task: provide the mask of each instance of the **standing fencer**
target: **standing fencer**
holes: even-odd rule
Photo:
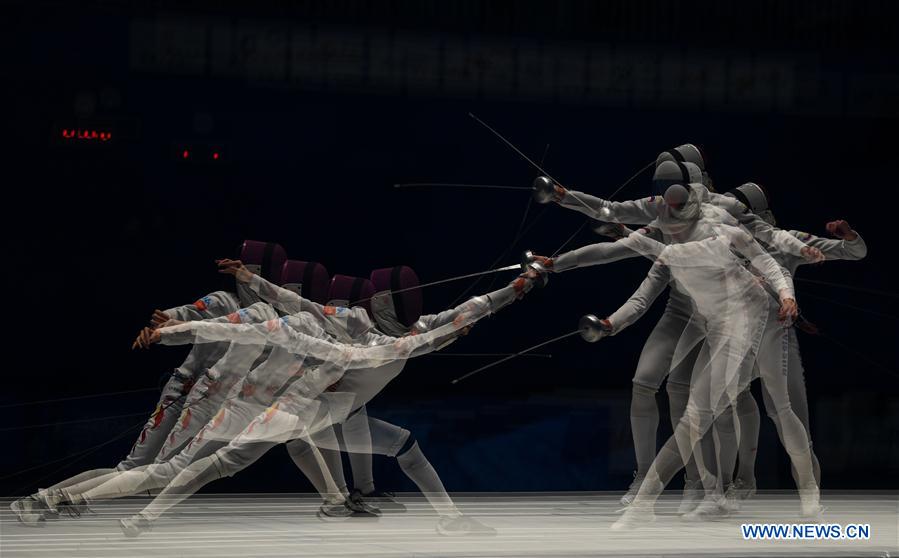
[[[699,204],[689,191],[701,189],[702,185],[673,185],[666,191],[659,223],[670,226],[670,213],[694,221],[692,225],[682,222],[678,230],[682,243],[665,246],[642,235],[630,235],[627,240],[643,253],[655,253],[657,258],[643,284],[625,305],[604,322],[607,332],[618,332],[640,316],[672,278],[688,292],[700,317],[705,340],[691,379],[691,391],[686,412],[671,437],[656,457],[633,503],[614,527],[621,528],[652,518],[652,504],[663,488],[688,459],[716,416],[726,409],[746,384],[768,321],[773,319],[768,313],[767,296],[754,278],[733,255],[734,251],[743,254],[778,293],[780,304],[773,320],[791,318],[797,313],[791,286],[773,259],[757,245],[747,233],[731,225],[721,224],[725,219],[724,212],[707,204]],[[811,471],[807,440],[800,424],[798,433],[791,423],[789,435],[784,437],[784,444],[802,478],[800,488],[804,513],[817,513],[817,491]],[[695,340],[684,335],[675,354],[692,349]],[[707,492],[714,488],[715,479],[702,479]],[[787,403],[784,414],[791,413]]]
[[[686,407],[689,391],[689,375],[698,350],[698,346],[672,367],[672,359],[676,345],[688,324],[693,311],[689,298],[673,284],[665,310],[643,347],[633,382],[631,408],[631,421],[637,465],[634,479],[622,500],[622,505],[630,504],[656,453],[656,435],[658,424],[658,409],[656,393],[666,375],[672,425],[676,425]],[[685,144],[664,152],[657,157],[651,197],[645,200],[650,207],[671,184],[687,182],[711,184],[701,152],[693,144]],[[563,271],[574,267],[604,263],[639,255],[622,244],[601,243],[575,250],[555,258],[553,271]],[[772,229],[759,219],[747,214],[745,207],[731,199],[715,196],[712,200],[752,229],[757,236],[772,239],[798,253],[805,251],[809,257],[815,257],[814,251],[809,251],[785,232]],[[683,498],[678,513],[689,513],[702,498],[700,474],[692,458],[686,470]],[[555,187],[555,199],[564,206],[582,211],[588,206],[603,207],[604,200]],[[658,228],[653,228],[656,239],[667,244],[678,240],[676,232],[665,234]],[[703,444],[706,467],[713,467],[714,461],[710,440]],[[585,204],[571,201],[567,206],[565,200],[574,197],[587,200]],[[645,213],[641,218],[636,218],[635,222],[648,223]],[[625,206],[614,205],[616,211]],[[628,205],[640,202],[623,202]]]
[[[716,421],[715,428],[720,442],[719,455],[722,479],[727,486],[726,496],[729,510],[738,510],[740,502],[752,496],[756,490],[754,467],[760,424],[758,405],[748,389],[739,394],[736,405],[736,418],[739,422],[740,436],[736,441],[733,413],[725,413]],[[794,230],[788,232],[822,252],[826,260],[861,260],[867,255],[867,248],[863,239],[844,219],[826,223],[825,229],[837,239],[829,239]],[[805,428],[809,439],[810,451],[816,482],[820,487],[821,475],[820,464],[813,450],[804,374],[795,327],[787,330],[787,389],[791,406]],[[767,191],[756,183],[746,183],[726,194],[736,197],[756,214],[772,225],[777,225]],[[768,251],[790,276],[794,278],[799,267],[807,263],[804,259],[798,258],[769,247]],[[772,399],[767,388],[762,390],[767,414],[773,420],[776,427],[780,429],[776,404]],[[737,474],[732,483],[729,478],[732,474],[739,454],[739,466]],[[803,322],[799,321],[796,327],[802,327]],[[794,468],[793,475],[795,480],[797,474]]]

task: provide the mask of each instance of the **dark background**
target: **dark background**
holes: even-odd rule
[[[3,7],[5,47],[4,235],[7,241],[3,390],[0,394],[0,495],[24,494],[87,468],[112,466],[126,453],[159,394],[149,391],[25,405],[32,402],[154,387],[183,357],[183,347],[130,352],[130,343],[153,309],[191,302],[219,285],[212,259],[229,255],[243,238],[280,242],[292,258],[324,262],[330,272],[366,276],[374,268],[407,263],[426,281],[484,269],[508,249],[502,263],[513,263],[524,248],[550,254],[584,222],[576,212],[528,204],[528,192],[392,188],[393,183],[421,181],[529,185],[537,172],[466,115],[470,110],[494,126],[565,184],[606,196],[660,151],[688,141],[704,146],[719,191],[752,179],[768,187],[781,225],[823,235],[825,221],[846,218],[866,239],[870,255],[861,262],[837,262],[801,269],[800,277],[894,293],[896,128],[899,121],[899,68],[890,2],[692,3],[666,2],[370,2],[208,2],[27,2]],[[520,358],[451,387],[449,381],[489,360],[432,356],[417,359],[369,406],[369,413],[413,430],[450,491],[624,489],[634,466],[628,416],[630,383],[640,349],[662,309],[661,300],[644,320],[614,339],[590,346],[575,337],[547,347],[553,359]],[[899,475],[899,363],[896,297],[799,282],[800,305],[827,337],[801,335],[815,447],[824,469],[824,488],[896,488]],[[649,266],[636,259],[550,278],[550,286],[487,321],[447,352],[511,352],[573,329],[582,313],[609,314],[628,297]],[[209,486],[212,491],[291,491],[311,489],[279,448],[247,471]],[[763,488],[790,488],[788,461],[764,415],[757,473]],[[427,290],[426,311],[435,312],[450,304],[471,283],[459,282]],[[382,489],[413,490],[394,462],[378,459],[375,478]],[[64,129],[111,131],[112,140],[62,139]],[[646,195],[648,174],[620,193],[618,200]],[[495,288],[511,277],[481,280],[472,293]],[[660,440],[670,432],[663,386]],[[599,240],[584,228],[570,246]],[[509,246],[522,222],[531,227],[520,243]]]

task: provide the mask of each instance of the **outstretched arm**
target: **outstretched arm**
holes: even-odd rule
[[[835,239],[822,238],[811,234],[793,230],[788,232],[806,244],[819,249],[827,260],[860,260],[867,256],[867,248],[864,239],[844,220],[836,220],[826,224],[827,231],[836,237]]]
[[[662,238],[658,229],[644,227],[634,233],[625,227],[621,227],[624,237],[614,242],[601,242],[582,247],[562,254],[554,258],[537,257],[539,262],[553,272],[562,272],[577,268],[605,264],[629,258],[645,255],[645,250],[635,250],[638,240],[629,236],[633,234],[640,234],[658,241]]]
[[[664,203],[661,197],[657,196],[621,202],[615,202],[607,200],[581,192],[567,189],[556,184],[554,200],[560,205],[566,208],[574,210],[599,220],[609,222],[639,224],[646,224],[658,217],[660,207]]]
[[[234,295],[224,291],[216,291],[205,296],[190,304],[175,307],[164,310],[155,310],[151,321],[155,326],[165,322],[164,318],[184,321],[201,320],[225,315],[239,309],[239,304]]]
[[[754,237],[764,243],[784,253],[800,257],[809,263],[815,263],[823,260],[823,256],[819,250],[806,244],[788,232],[774,227],[750,211],[748,207],[735,198],[715,193],[709,193],[709,200],[713,205],[722,209],[728,213]]]
[[[245,283],[262,299],[270,304],[278,310],[285,314],[292,314],[302,311],[309,311],[321,313],[322,305],[304,298],[295,292],[281,287],[270,282],[259,275],[249,271],[240,260],[221,259],[216,261],[220,273],[233,275],[237,281]]]
[[[657,260],[652,266],[641,284],[631,297],[617,310],[606,319],[611,329],[611,334],[615,335],[641,318],[659,295],[663,292],[671,278],[669,268]]]

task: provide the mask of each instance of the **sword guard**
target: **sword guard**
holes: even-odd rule
[[[520,264],[523,274],[532,271],[538,276],[534,278],[534,286],[539,287],[544,287],[548,282],[548,275],[549,271],[540,263],[536,259],[534,254],[531,250],[527,250],[522,253]]]
[[[538,176],[533,182],[532,186],[533,190],[533,197],[535,201],[541,204],[549,203],[553,201],[555,194],[555,186],[552,180],[545,176]]]
[[[588,314],[580,318],[578,328],[579,328],[581,337],[586,341],[592,343],[598,341],[610,333],[603,325],[601,320],[596,315]]]

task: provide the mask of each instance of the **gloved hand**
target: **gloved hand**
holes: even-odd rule
[[[619,223],[610,223],[604,222],[593,228],[594,232],[603,236],[616,240],[618,240],[627,236],[624,225]]]
[[[539,264],[549,272],[553,272],[553,265],[554,261],[553,258],[539,255],[535,253],[531,252],[531,261],[535,262]]]
[[[151,317],[150,326],[155,329],[165,323],[172,319],[170,315],[159,309],[155,309]]]
[[[514,280],[510,284],[514,289],[519,300],[536,285],[544,280],[543,274],[532,267],[529,267],[528,270],[521,274]]]
[[[132,345],[132,349],[139,348],[147,349],[152,344],[160,342],[161,336],[157,328],[146,327],[142,329]]]
[[[598,319],[595,315],[589,314],[582,317],[579,323],[579,328],[581,336],[585,341],[593,343],[613,333],[613,327],[608,318],[604,319]]]
[[[562,186],[558,184],[554,184],[554,191],[553,200],[558,203],[561,203],[567,194],[567,189]]]
[[[248,282],[251,280],[253,273],[248,270],[240,260],[222,259],[216,261],[216,263],[219,267],[219,272],[221,273],[234,275],[239,282]]]
[[[825,258],[823,253],[820,249],[810,246],[806,246],[801,249],[801,254],[805,259],[809,263],[818,263],[823,262]]]
[[[826,223],[826,230],[832,235],[843,240],[852,241],[856,239],[858,235],[851,227],[847,221],[843,220],[837,220]]]
[[[798,306],[794,298],[785,298],[781,300],[781,305],[778,314],[778,320],[782,322],[787,322],[791,323],[798,315]]]

